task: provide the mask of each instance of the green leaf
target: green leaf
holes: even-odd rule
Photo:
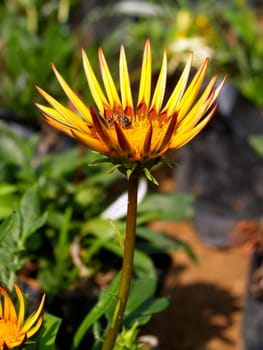
[[[143,201],[139,206],[138,211],[138,224],[143,222],[147,222],[151,219],[168,220],[174,221],[181,220],[188,220],[193,218],[194,212],[192,205],[195,196],[181,193],[158,193],[156,194],[147,194]]]
[[[11,194],[12,194],[17,191],[17,185],[9,184],[5,183],[1,183],[3,184],[0,184],[0,196],[5,196]]]
[[[46,215],[44,215],[40,216],[40,201],[38,193],[38,190],[36,186],[33,186],[33,187],[26,191],[21,200],[20,206],[21,214],[23,218],[23,230],[22,235],[25,237],[29,236],[30,234],[34,232],[44,224],[46,220]]]
[[[11,227],[13,226],[14,220],[14,215],[16,214],[12,214],[1,223],[0,228],[0,244],[1,246],[1,242],[10,231]]]
[[[139,226],[137,229],[137,236],[141,238],[147,242],[138,242],[138,248],[145,252],[149,254],[158,253],[168,253],[174,251],[180,250],[185,252],[191,259],[193,261],[197,263],[198,260],[190,245],[181,240],[174,237],[172,238],[166,235],[161,232],[157,232],[146,227]]]
[[[0,196],[0,219],[4,219],[9,216],[12,212],[19,199],[16,195],[12,194],[8,194],[6,195]]]
[[[44,322],[38,337],[37,344],[38,342],[38,350],[54,350],[56,349],[55,342],[58,331],[62,321],[61,319],[55,316],[45,312],[44,317]]]
[[[261,135],[254,135],[249,138],[249,143],[251,146],[259,156],[263,157],[263,136]]]
[[[152,260],[145,254],[137,249],[135,249],[134,256],[134,268],[138,274],[148,274],[148,276],[154,276],[155,274],[155,269]],[[122,251],[119,246],[119,245],[115,243],[110,241],[105,241],[103,247],[105,248],[122,258]]]
[[[158,313],[166,309],[169,305],[169,298],[165,297],[162,298],[152,299],[146,301],[139,307],[125,317],[124,322],[124,323],[126,327],[131,327],[136,321],[139,325],[143,325],[148,322],[152,315],[153,314]]]
[[[133,312],[143,304],[146,300],[151,298],[153,296],[156,289],[157,282],[156,277],[152,277],[144,276],[142,277],[137,278],[139,279],[133,279],[131,285],[130,291],[129,293],[129,297],[125,313],[127,315]]]
[[[70,349],[73,350],[77,349],[86,333],[91,326],[107,311],[109,307],[111,307],[115,304],[120,277],[119,273],[113,280],[110,285],[107,291],[101,291],[100,297],[98,301],[84,319],[75,333],[72,344]]]
[[[155,178],[151,173],[149,170],[150,169],[145,168],[143,169],[146,177],[149,181],[154,183],[154,184],[158,186],[159,184],[157,180]]]

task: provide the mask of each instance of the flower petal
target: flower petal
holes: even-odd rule
[[[93,98],[101,115],[103,115],[104,109],[104,105],[108,105],[109,104],[103,92],[91,66],[87,56],[84,50],[82,50],[82,56],[84,69],[89,87]]]
[[[42,312],[46,296],[47,295],[43,294],[40,304],[37,310],[31,315],[28,318],[25,322],[22,328],[22,331],[26,333],[28,333],[32,326],[34,326],[36,322],[40,322],[38,320]]]
[[[161,108],[164,96],[166,84],[167,70],[167,61],[166,52],[164,52],[162,64],[160,72],[156,86],[152,100],[150,110],[153,108],[155,109],[158,114]]]
[[[60,130],[64,127],[78,130],[84,132],[88,129],[87,125],[83,123],[83,121],[78,118],[78,116],[72,114],[73,117],[71,118],[68,117],[66,118],[60,113],[55,109],[45,106],[38,104],[36,104],[43,114],[49,118],[54,119],[56,122],[61,124],[61,126]]]
[[[18,299],[19,303],[18,320],[18,326],[21,327],[22,327],[24,321],[25,311],[25,303],[23,294],[19,286],[15,282],[14,286]]]
[[[36,334],[39,330],[41,327],[43,323],[43,317],[41,317],[43,316],[39,317],[36,323],[33,327],[31,327],[27,333],[27,338],[29,338]]]
[[[121,46],[120,55],[119,69],[120,79],[120,86],[122,101],[122,106],[124,111],[128,108],[132,108],[133,111],[133,102],[131,90],[129,75],[126,58],[125,51],[123,46]]]
[[[163,109],[162,112],[167,112],[168,115],[172,115],[175,110],[177,105],[181,99],[186,87],[190,72],[191,68],[192,60],[192,56],[194,55],[190,55],[189,57],[182,73],[179,80],[176,85],[167,103]]]
[[[132,152],[132,148],[129,142],[121,128],[117,122],[114,123],[114,124],[118,141],[120,148],[124,154],[131,154]]]
[[[141,73],[139,90],[137,107],[143,103],[146,104],[148,110],[149,107],[150,101],[151,88],[152,70],[152,60],[150,42],[149,40],[146,40],[143,56],[142,66]]]
[[[167,149],[167,148],[170,144],[171,139],[175,131],[177,121],[177,117],[176,115],[172,115],[166,124],[163,128],[162,132],[157,143],[154,148],[155,148],[154,152],[159,153]]]
[[[112,108],[117,104],[117,105],[121,106],[121,102],[114,82],[109,69],[102,50],[101,47],[98,52],[99,58],[100,68],[102,77],[109,102]]]
[[[107,148],[110,152],[110,150],[117,150],[119,149],[118,145],[116,141],[113,137],[110,131],[110,129],[106,128],[106,126],[102,122],[96,113],[94,113],[93,115],[92,113],[93,124],[97,134],[102,144],[104,144],[106,149]]]
[[[191,141],[206,125],[210,120],[214,114],[217,108],[217,105],[215,105],[208,115],[198,124],[196,126],[185,133],[176,133],[173,138],[172,142],[169,148],[172,149],[178,149],[182,147],[187,143]]]
[[[13,323],[17,323],[17,315],[13,302],[8,293],[4,287],[0,286],[0,294],[2,294],[4,298],[4,319],[8,319]]]
[[[153,131],[153,127],[151,123],[147,131],[143,146],[143,154],[146,155],[150,152],[151,148],[152,137]]]
[[[190,84],[186,90],[180,101],[176,107],[176,109],[178,112],[178,121],[179,123],[181,119],[183,119],[189,109],[194,101],[199,92],[204,79],[208,64],[208,59],[205,59],[203,63],[196,73]]]
[[[52,63],[52,68],[57,78],[57,79],[65,93],[76,109],[80,114],[83,119],[84,120],[90,123],[91,123],[91,117],[89,109],[80,99],[76,94],[69,86],[63,78],[56,69],[54,65]]]
[[[79,132],[76,130],[71,130],[71,134],[70,136],[76,139],[91,149],[97,152],[104,154],[109,153],[109,147],[101,142],[101,141],[92,137],[86,137],[88,136],[84,134]]]
[[[36,87],[39,92],[54,109],[54,110],[51,109],[47,107],[37,104],[38,108],[39,108],[46,114],[50,115],[50,117],[54,116],[54,119],[59,119],[63,122],[68,125],[71,125],[72,128],[80,129],[81,130],[86,129],[85,127],[86,125],[82,119],[71,110],[67,108],[58,102],[50,95],[40,88]]]

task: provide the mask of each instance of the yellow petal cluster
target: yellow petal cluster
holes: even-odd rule
[[[82,51],[83,65],[89,88],[95,104],[95,107],[88,107],[70,87],[53,65],[52,66],[57,79],[68,98],[74,110],[63,105],[42,89],[37,87],[39,92],[50,105],[37,104],[47,123],[83,143],[90,148],[108,157],[113,163],[124,165],[124,167],[133,169],[138,165],[142,168],[149,168],[163,158],[169,150],[179,149],[191,140],[204,128],[215,112],[217,105],[214,103],[224,83],[217,84],[217,76],[213,76],[209,82],[204,86],[206,71],[209,64],[206,58],[189,83],[192,60],[192,55],[190,54],[181,75],[169,97],[165,96],[167,73],[167,61],[166,52],[164,52],[160,70],[156,84],[152,90],[152,57],[150,41],[146,40],[143,56],[137,103],[134,102],[124,47],[121,45],[119,63],[119,92],[113,79],[108,65],[101,48],[98,51],[99,62],[102,84],[98,80],[84,50]]]
[[[0,350],[12,349],[19,346],[24,344],[27,340],[37,333],[41,326],[43,322],[43,318],[41,315],[43,309],[45,298],[44,294],[38,308],[35,312],[26,319],[25,318],[25,302],[23,294],[20,288],[16,283],[14,286],[18,301],[18,311],[16,310],[15,305],[12,300],[7,290],[2,286],[0,286]]]

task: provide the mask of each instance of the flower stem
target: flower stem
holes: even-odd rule
[[[126,223],[126,230],[124,250],[121,276],[118,293],[117,300],[110,325],[107,333],[105,339],[102,350],[112,350],[114,346],[117,337],[120,331],[127,302],[129,293],[133,270],[133,260],[135,244],[136,234],[137,201],[138,187],[138,178],[131,175],[128,180],[128,201]]]

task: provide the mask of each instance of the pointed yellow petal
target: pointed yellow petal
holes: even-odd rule
[[[37,321],[37,323],[32,327],[30,329],[27,333],[26,336],[27,334],[27,338],[29,338],[36,334],[41,327],[43,323],[43,317],[40,317]]]
[[[116,87],[111,75],[109,68],[104,56],[102,49],[99,49],[98,53],[99,55],[99,60],[101,73],[105,88],[106,93],[110,104],[112,108],[113,108],[115,104],[121,106],[121,103]]]
[[[178,149],[182,147],[193,139],[206,125],[210,120],[214,114],[217,108],[216,104],[214,107],[206,117],[198,124],[187,132],[185,133],[176,133],[173,138],[172,142],[169,148],[172,149]]]
[[[55,121],[52,117],[52,119],[47,115],[43,113],[43,117],[46,123],[52,127],[58,130],[71,137],[72,137],[72,128],[64,125],[60,122]]]
[[[65,126],[65,127],[72,128],[76,128],[72,122],[68,122],[58,111],[50,107],[45,106],[38,104],[35,105],[39,108],[43,115],[47,116],[49,118],[53,119],[58,123],[60,123],[62,128]]]
[[[217,78],[215,75],[211,80],[198,100],[193,106],[184,119],[182,119],[178,128],[178,133],[183,128],[184,132],[189,130],[195,126],[202,117],[208,110],[215,99],[214,94],[215,96],[214,86]]]
[[[31,327],[35,325],[35,324],[38,320],[42,312],[46,296],[43,294],[40,304],[37,310],[30,316],[29,317],[25,322],[23,328],[22,326],[22,331],[26,333],[30,330]]]
[[[186,87],[190,72],[191,68],[192,60],[192,56],[194,55],[190,55],[189,57],[182,73],[179,80],[176,85],[167,103],[163,109],[163,111],[167,111],[168,116],[173,114],[175,110],[177,105],[181,99]]]
[[[13,302],[8,293],[1,285],[0,287],[0,294],[2,294],[4,298],[4,317],[5,319],[9,319],[11,322],[16,323],[17,321],[17,315]]]
[[[71,130],[71,137],[73,136],[74,138],[78,140],[89,148],[95,151],[100,153],[105,154],[109,152],[109,150],[108,146],[102,143],[99,139],[92,137],[90,137],[81,133],[76,130]]]
[[[39,92],[46,100],[59,114],[55,113],[57,117],[61,114],[61,121],[73,126],[73,124],[75,128],[79,128],[82,129],[87,125],[83,122],[84,121],[77,116],[73,111],[68,108],[65,107],[54,99],[53,97],[40,88],[36,87]],[[48,112],[51,113],[51,108],[50,110],[47,106],[47,109],[44,108],[46,107],[39,104],[37,104],[38,108],[39,108],[43,111],[48,114]]]
[[[104,105],[108,105],[108,102],[103,92],[91,66],[87,56],[84,50],[82,50],[83,65],[90,91],[99,111],[103,116],[104,109]]]
[[[207,68],[208,64],[208,59],[205,59],[203,63],[195,75],[185,92],[176,108],[178,112],[178,121],[179,123],[181,119],[183,119],[185,115],[191,106],[199,92],[203,82]]]
[[[25,303],[23,294],[19,286],[15,283],[14,286],[18,299],[19,303],[18,320],[18,326],[21,327],[22,327],[24,321],[25,311]]]
[[[167,70],[167,61],[166,52],[164,52],[162,64],[159,76],[154,93],[152,100],[150,111],[153,107],[155,109],[158,114],[161,108],[164,96],[166,84]]]
[[[123,153],[123,155],[125,155],[132,152],[132,148],[129,142],[121,128],[117,122],[116,121],[114,125],[115,127],[116,133],[118,141],[119,147]]]
[[[110,129],[106,128],[104,124],[101,121],[97,114],[92,115],[94,128],[95,128],[97,135],[100,140],[102,144],[104,144],[106,149],[111,150],[111,149],[118,150],[120,149],[116,141],[112,136]]]
[[[192,108],[187,115],[181,122],[178,128],[178,132],[180,132],[181,128],[185,130],[189,130],[195,126],[211,107],[214,102],[215,101],[224,85],[226,79],[225,77],[216,89],[214,89],[214,87],[216,83],[217,76],[212,77],[212,78],[207,86],[201,96]]]
[[[176,115],[175,115],[171,117],[161,132],[158,142],[154,148],[154,152],[158,153],[166,149],[169,145],[172,137],[175,131],[177,120],[177,119]]]
[[[76,94],[69,86],[63,78],[56,69],[54,65],[52,63],[52,68],[57,78],[57,79],[65,93],[76,109],[80,114],[83,119],[88,122],[91,123],[91,117],[89,109],[86,106],[80,99]]]
[[[152,60],[150,42],[149,40],[146,40],[143,56],[141,73],[139,91],[138,97],[138,101],[137,105],[140,105],[141,103],[145,103],[147,107],[147,109],[149,108],[150,100],[151,89],[152,67]]]
[[[129,76],[126,58],[125,51],[123,46],[121,46],[120,55],[119,69],[120,73],[120,86],[122,101],[122,106],[124,111],[127,108],[132,108],[133,111],[133,103],[131,89]]]
[[[148,154],[151,148],[152,136],[153,132],[153,128],[152,124],[150,124],[149,128],[148,128],[144,142],[143,149],[143,154],[146,155]]]

